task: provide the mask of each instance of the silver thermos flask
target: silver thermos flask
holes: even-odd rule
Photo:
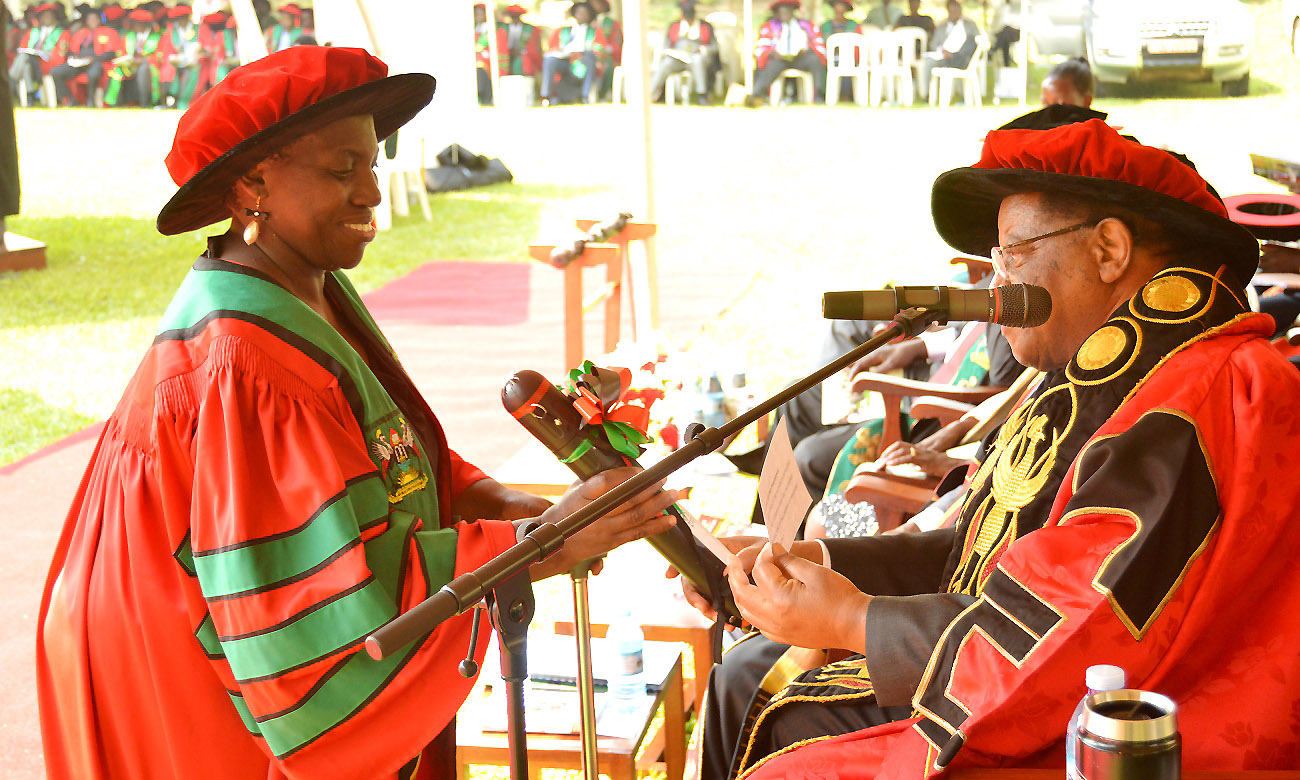
[[[1181,744],[1174,701],[1164,695],[1133,689],[1120,689],[1091,694],[1086,699],[1077,725],[1076,764],[1083,780],[1178,780],[1181,776]]]

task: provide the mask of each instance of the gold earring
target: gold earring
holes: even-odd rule
[[[259,218],[265,217],[269,218],[269,213],[260,211],[260,196],[259,196],[253,209],[245,209],[246,215],[252,218],[246,225],[243,234],[243,239],[246,245],[253,245],[258,239],[260,232],[260,225]]]

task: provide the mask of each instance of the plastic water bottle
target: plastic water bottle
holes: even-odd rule
[[[704,405],[703,424],[709,427],[719,427],[727,422],[725,406],[725,393],[718,375],[715,371],[708,380],[704,396]]]
[[[1066,780],[1083,780],[1077,764],[1076,751],[1078,739],[1078,723],[1088,695],[1105,691],[1119,690],[1125,688],[1126,682],[1125,670],[1113,665],[1093,665],[1086,670],[1085,679],[1088,692],[1080,701],[1069,721],[1066,734]]]
[[[610,626],[607,633],[607,643],[612,654],[608,677],[608,691],[611,702],[618,711],[623,713],[636,711],[642,706],[646,693],[643,656],[644,636],[641,626],[633,617],[630,608],[625,608],[620,616]]]

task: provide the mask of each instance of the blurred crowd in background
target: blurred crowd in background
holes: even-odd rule
[[[206,0],[168,5],[160,0],[147,0],[131,7],[114,2],[98,6],[83,2],[71,8],[55,1],[28,5],[20,19],[14,19],[6,6],[3,11],[8,72],[12,97],[18,105],[75,106],[129,106],[183,109],[247,58],[239,49],[235,20],[225,0]],[[297,44],[315,44],[313,8],[290,2],[273,7],[268,0],[253,0],[252,5],[269,51],[275,52]]]

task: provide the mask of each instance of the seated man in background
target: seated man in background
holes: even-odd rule
[[[487,17],[486,4],[478,3],[473,6],[476,88],[479,105],[493,105],[492,83],[490,71],[492,65],[491,58],[492,54],[488,36],[492,34],[492,27],[488,25]]]
[[[36,21],[19,39],[9,71],[11,93],[16,96],[23,94],[21,90],[26,89],[29,102],[33,102],[34,93],[40,89],[46,67],[55,53],[56,44],[64,33],[64,28],[58,24],[59,6],[53,3],[44,3],[31,7],[30,13],[35,16]]]
[[[756,71],[750,105],[762,105],[767,99],[769,90],[778,76],[787,69],[801,70],[812,74],[814,85],[814,102],[821,102],[826,81],[826,54],[824,42],[818,30],[806,19],[797,18],[796,14],[801,7],[801,0],[774,0],[769,7],[773,14],[761,27],[755,53]]]
[[[909,12],[898,19],[893,28],[897,30],[910,27],[920,29],[927,34],[924,42],[917,41],[916,58],[919,60],[927,50],[935,29],[935,24],[932,17],[919,13],[920,5],[920,0],[909,0]]]
[[[1095,91],[1095,82],[1089,65],[1086,59],[1080,57],[1067,60],[1054,66],[1045,77],[1042,83],[1041,100],[1042,105],[1067,104],[1087,108],[1091,107]]]
[[[105,96],[105,105],[116,106],[133,103],[141,107],[150,107],[159,103],[161,96],[159,82],[160,34],[156,28],[153,14],[144,8],[135,8],[126,15],[126,31],[122,34],[123,44],[122,54],[114,59]]]
[[[522,16],[527,12],[525,8],[516,4],[506,6],[505,15],[508,21],[497,23],[498,50],[502,59],[500,66],[500,75],[519,75],[537,77],[541,72],[542,56],[540,31],[534,26],[522,21]]]
[[[608,45],[601,55],[599,66],[602,77],[598,85],[600,94],[605,97],[610,94],[612,87],[613,70],[615,66],[620,65],[624,42],[624,35],[621,23],[613,17],[608,0],[588,0],[592,7],[595,17],[593,22],[599,29]]]
[[[68,56],[65,62],[51,69],[50,75],[54,82],[59,105],[69,105],[74,103],[70,82],[83,73],[87,79],[86,99],[83,105],[93,104],[95,90],[99,87],[103,79],[105,64],[112,61],[122,49],[121,38],[113,28],[102,24],[99,11],[92,10],[83,17],[82,27],[71,37]]]
[[[1019,14],[1020,0],[1000,0],[996,6],[989,29],[993,34],[990,50],[990,62],[995,62],[1000,54],[1002,67],[1012,67],[1016,65],[1010,49],[1021,37],[1021,24]]]
[[[880,3],[869,10],[864,21],[865,26],[887,30],[892,29],[904,15],[902,9],[894,4],[889,0],[880,0]]]
[[[697,104],[706,105],[709,101],[710,75],[714,70],[718,55],[717,41],[712,25],[707,21],[697,18],[695,0],[678,0],[682,15],[669,25],[665,35],[663,51],[652,77],[650,92],[651,100],[655,102],[663,101],[666,82],[671,74],[689,70]]]
[[[729,580],[740,612],[769,638],[798,646],[843,648],[863,654],[807,673],[771,698],[738,748],[737,766],[758,780],[834,765],[841,778],[930,778],[957,767],[1000,766],[1061,767],[1065,724],[1083,693],[1085,667],[1105,662],[1125,668],[1130,687],[1163,693],[1177,702],[1185,768],[1198,769],[1284,768],[1300,745],[1290,717],[1300,705],[1300,656],[1271,650],[1300,642],[1300,572],[1282,551],[1299,545],[1300,483],[1288,478],[1300,443],[1300,420],[1293,413],[1300,377],[1265,341],[1274,323],[1246,309],[1244,292],[1259,259],[1256,239],[1234,223],[1201,176],[1168,152],[1129,141],[1098,119],[1049,130],[1000,130],[989,133],[979,163],[944,173],[935,183],[931,204],[939,234],[959,252],[992,255],[998,282],[1038,284],[1052,295],[1053,313],[1040,328],[1003,329],[1018,360],[1047,372],[1039,391],[1015,411],[988,445],[952,530],[797,544],[793,551],[752,547],[730,561]],[[829,740],[830,731],[808,729],[809,713],[846,708],[881,725]],[[893,707],[916,713],[899,723]]]
[[[932,36],[935,30],[935,24],[932,17],[920,13],[920,0],[908,0],[908,13],[900,16],[894,25],[894,29],[900,29],[906,27],[913,27],[925,30],[928,36]]]
[[[585,1],[573,3],[568,12],[572,19],[571,24],[555,30],[552,34],[548,49],[543,57],[540,93],[542,105],[550,105],[554,96],[558,102],[573,102],[555,95],[557,83],[575,79],[581,82],[580,100],[589,103],[594,96],[593,90],[601,75],[599,69],[604,60],[604,53],[608,48],[608,43],[598,25],[594,24],[595,15],[592,6]]]
[[[204,16],[199,30],[200,54],[199,68],[200,76],[198,89],[202,92],[216,85],[232,70],[239,65],[239,57],[237,45],[237,31],[233,25],[233,18],[225,11],[215,11]]]
[[[302,10],[297,4],[292,2],[281,5],[275,15],[277,21],[266,30],[265,37],[268,51],[272,53],[286,49],[294,45],[302,31],[301,26]]]
[[[969,65],[977,48],[978,27],[973,21],[963,16],[962,4],[957,0],[948,0],[946,5],[947,17],[938,26],[930,39],[930,49],[920,61],[920,71],[917,86],[918,94],[922,100],[928,99],[930,74],[934,68],[941,67],[964,69]]]
[[[179,4],[168,9],[167,14],[168,21],[161,44],[159,78],[163,96],[168,105],[184,110],[198,94],[200,71],[199,61],[201,50],[199,39],[199,28],[193,23],[191,6]]]

